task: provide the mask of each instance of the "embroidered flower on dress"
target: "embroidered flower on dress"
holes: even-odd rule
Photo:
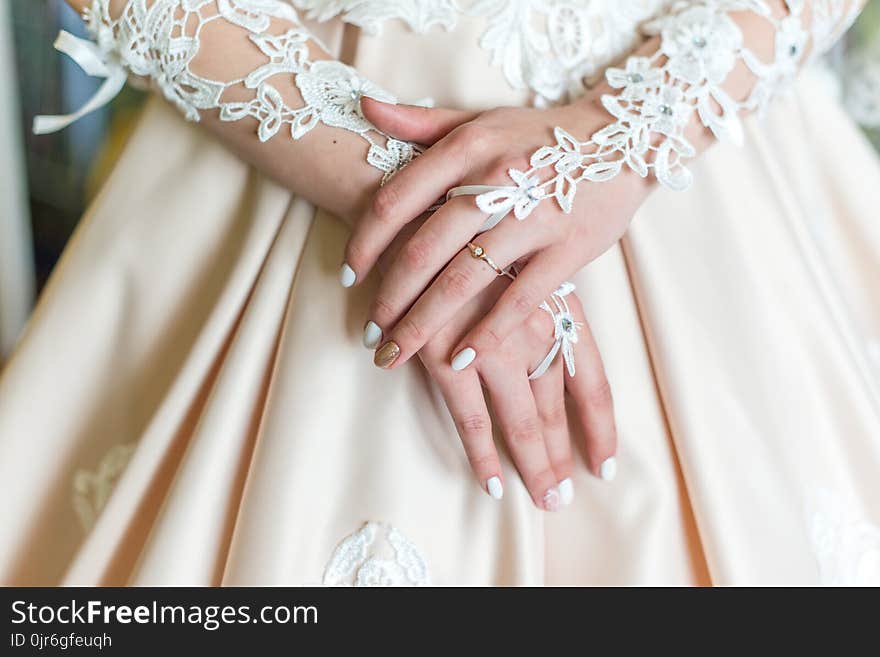
[[[501,187],[497,190],[484,194],[479,197],[484,203],[480,206],[484,213],[491,214],[513,211],[516,218],[521,221],[527,218],[545,196],[545,191],[541,188],[539,179],[516,169],[509,169],[508,174],[517,185]]]
[[[135,451],[135,444],[130,443],[113,446],[102,458],[94,470],[80,469],[75,472],[73,479],[73,496],[72,501],[74,509],[80,520],[82,527],[87,531],[93,526],[108,500],[118,480],[121,476]]]
[[[337,545],[325,568],[322,582],[324,586],[428,586],[431,582],[426,562],[419,549],[398,530],[390,525],[369,521],[360,529],[347,537]]]

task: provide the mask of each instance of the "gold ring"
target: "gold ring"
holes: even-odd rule
[[[482,246],[469,242],[467,245],[472,257],[476,259],[482,260],[494,270],[498,276],[505,275],[505,271],[496,264],[488,255]]]

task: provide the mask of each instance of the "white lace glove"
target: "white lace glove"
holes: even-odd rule
[[[33,128],[38,135],[59,130],[114,99],[130,75],[150,80],[189,120],[199,122],[201,111],[218,109],[221,121],[238,121],[249,116],[259,122],[258,136],[264,142],[283,132],[296,141],[320,124],[356,133],[369,143],[367,162],[384,173],[383,182],[412,159],[416,152],[412,144],[383,136],[362,115],[359,101],[364,95],[391,103],[395,98],[340,62],[326,59],[312,60],[312,49],[325,50],[303,26],[291,5],[280,0],[129,0],[118,15],[111,14],[111,0],[95,0],[83,16],[95,41],[85,41],[62,31],[55,47],[74,58],[88,74],[106,79],[96,96],[75,114],[57,117],[37,116]],[[265,63],[241,78],[226,80],[209,79],[194,72],[191,65],[199,53],[203,31],[214,21],[226,21],[247,31],[253,46],[265,57]],[[301,95],[301,106],[291,107],[272,83],[273,77],[291,75]],[[287,25],[283,33],[278,33],[277,24]],[[244,89],[250,100],[240,100]]]
[[[674,3],[667,14],[645,25],[646,35],[661,37],[661,46],[652,57],[629,57],[624,68],[608,68],[605,80],[619,93],[602,95],[602,104],[615,120],[583,143],[558,126],[555,130],[556,144],[539,149],[532,155],[528,171],[509,170],[513,186],[472,186],[456,188],[452,194],[474,193],[479,209],[490,216],[487,226],[495,225],[512,210],[518,220],[525,219],[543,199],[554,198],[564,213],[571,213],[578,183],[611,181],[626,167],[644,178],[653,173],[661,184],[676,191],[689,189],[694,178],[684,162],[697,154],[684,132],[695,113],[718,140],[742,143],[741,111],[764,111],[774,96],[791,83],[810,51],[814,57],[825,52],[856,19],[864,6],[860,0],[815,0],[805,12],[806,0],[785,0],[786,16],[777,18],[766,0],[693,0]],[[730,17],[730,12],[751,11],[767,21],[776,32],[774,59],[767,64],[746,46],[741,29]],[[745,65],[757,81],[745,101],[735,101],[722,86],[739,61]]]

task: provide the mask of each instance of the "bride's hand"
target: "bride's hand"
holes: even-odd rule
[[[504,489],[504,478],[493,438],[492,420],[487,408],[487,397],[498,426],[520,475],[537,508],[552,510],[571,501],[573,464],[566,403],[566,388],[572,401],[572,416],[585,440],[584,450],[592,471],[606,480],[614,477],[616,437],[612,398],[602,362],[579,300],[574,292],[564,297],[573,318],[580,326],[572,354],[577,376],[569,377],[563,354],[558,354],[549,370],[532,382],[527,377],[548,354],[555,340],[555,324],[549,312],[537,308],[496,348],[484,354],[475,367],[457,373],[449,364],[450,353],[466,333],[494,304],[511,282],[506,276],[498,278],[462,306],[452,319],[435,334],[419,352],[420,359],[444,396],[474,473],[485,491],[497,499]],[[412,222],[399,236],[380,260],[380,269],[394,262],[397,246],[404,244],[419,222]],[[368,346],[374,346],[373,335],[366,335]],[[389,356],[378,351],[377,360]]]
[[[483,262],[474,259],[465,245],[475,241],[502,268],[527,256],[530,260],[492,309],[465,334],[452,351],[456,369],[462,369],[495,351],[522,322],[565,280],[620,239],[650,185],[626,170],[610,182],[580,184],[571,214],[565,214],[551,198],[541,202],[524,222],[508,216],[499,225],[474,238],[488,217],[476,207],[474,196],[459,196],[448,201],[410,237],[382,281],[368,318],[382,329],[386,342],[394,342],[398,356],[381,364],[391,369],[405,362],[495,279],[495,272]],[[512,185],[508,169],[528,170],[531,154],[553,141],[553,126],[563,126],[583,140],[608,123],[608,114],[592,99],[553,109],[502,108],[481,113],[464,123],[448,120],[449,110],[394,106],[364,99],[364,112],[375,125],[398,138],[435,144],[398,174],[376,194],[371,208],[358,220],[346,250],[346,263],[361,281],[401,229],[457,185]]]

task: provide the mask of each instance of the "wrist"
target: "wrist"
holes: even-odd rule
[[[614,122],[614,118],[608,112],[602,104],[602,95],[614,92],[606,83],[602,83],[586,94],[559,108],[559,115],[555,118],[558,126],[569,132],[577,138],[585,142],[590,140],[594,134]],[[641,176],[628,166],[624,166],[611,182],[619,194],[624,194],[635,200],[638,205],[647,197],[658,183],[654,175]],[[579,184],[598,184],[587,180]]]

